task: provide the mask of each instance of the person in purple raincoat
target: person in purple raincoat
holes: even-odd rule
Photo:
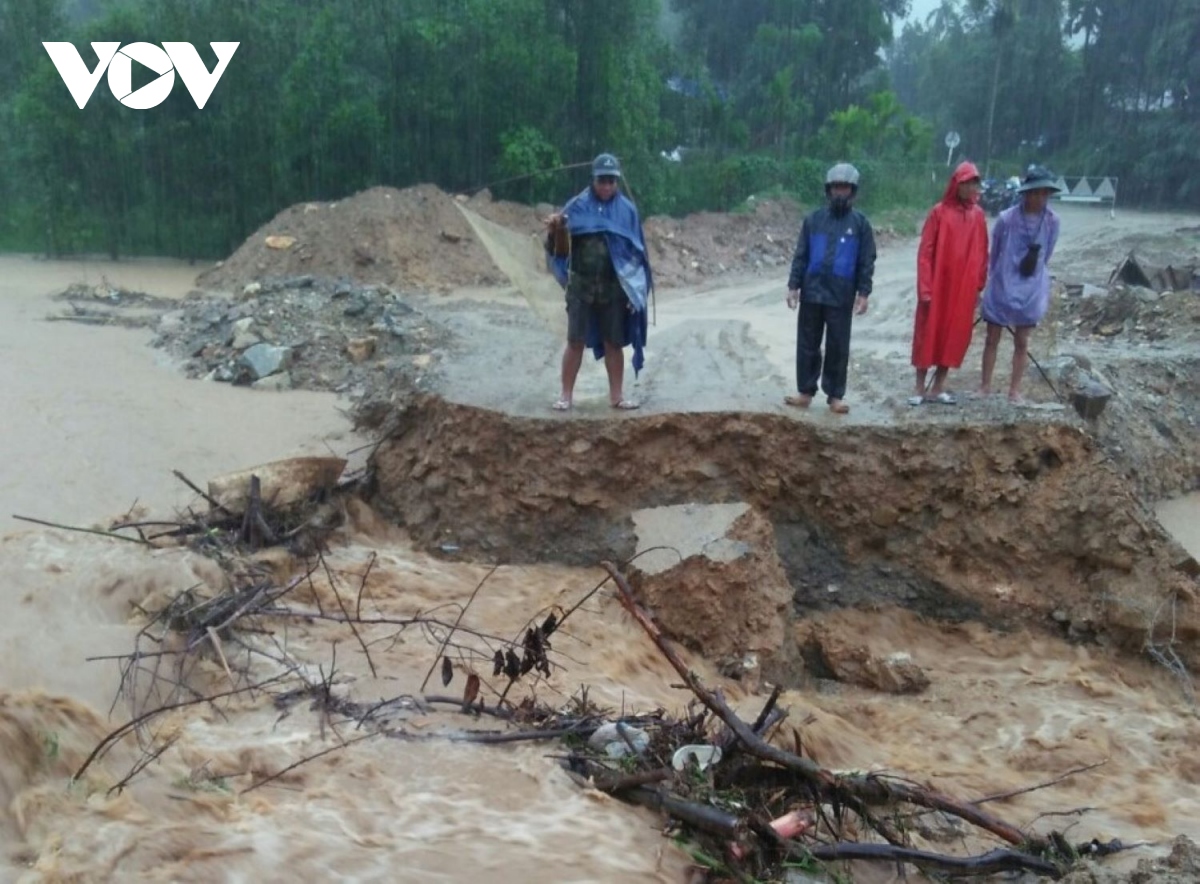
[[[1060,190],[1049,170],[1031,165],[1020,185],[1021,203],[1001,212],[993,226],[988,283],[981,304],[982,319],[987,323],[986,341],[983,353],[981,395],[990,395],[999,342],[1006,327],[1014,334],[1014,352],[1008,399],[1016,405],[1024,402],[1019,389],[1028,363],[1028,341],[1033,330],[1046,314],[1049,306],[1051,282],[1048,266],[1058,239],[1060,224],[1058,215],[1048,206],[1051,195]]]

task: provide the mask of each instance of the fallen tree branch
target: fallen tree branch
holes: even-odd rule
[[[467,742],[485,744],[503,744],[519,742],[531,742],[562,738],[579,732],[582,728],[577,725],[543,730],[504,732],[466,732],[449,736],[451,742]]]
[[[758,734],[764,733],[768,727],[768,723],[775,708],[778,700],[782,692],[782,685],[776,685],[759,715],[751,727],[753,731]]]
[[[111,796],[115,793],[119,795],[140,772],[157,760],[174,745],[179,737],[172,737],[153,750],[143,755],[133,766],[123,778],[107,790],[106,796]]]
[[[1011,824],[983,812],[973,805],[936,791],[888,780],[876,775],[836,775],[813,762],[767,743],[739,718],[717,694],[703,687],[697,677],[682,661],[669,641],[637,601],[627,580],[611,562],[603,562],[603,566],[617,584],[624,607],[637,620],[690,690],[723,721],[752,754],[761,759],[792,770],[826,793],[858,799],[868,804],[883,804],[902,801],[942,811],[971,823],[1014,845],[1022,845],[1039,852],[1050,847],[1049,840],[1040,837],[1027,835]]]
[[[235,518],[239,515],[229,509],[207,493],[201,489],[179,470],[172,470],[173,474],[193,491],[211,505],[213,508],[225,513],[228,517]]]
[[[155,717],[172,711],[218,700],[262,689],[289,677],[292,673],[285,673],[259,683],[187,701],[183,701],[155,708],[135,717],[107,735],[101,740],[73,775],[72,780],[79,780],[93,762],[111,746],[143,723]]]
[[[248,787],[239,794],[243,796],[280,778],[298,767],[359,742],[379,736],[379,732],[371,732],[344,741],[312,755],[307,756],[260,781]]]
[[[67,525],[14,514],[12,518],[18,520],[58,529],[81,533],[85,533],[112,538],[119,539],[140,545],[148,546],[152,545],[147,540],[118,534],[113,532]]]
[[[1058,784],[1075,775],[1091,771],[1107,764],[1108,760],[1106,760],[1066,771],[1061,775],[1051,780],[1019,789],[990,795],[971,801],[974,806],[989,802],[1000,801],[1026,794]]]
[[[643,785],[626,793],[623,797],[632,802],[648,808],[658,810],[699,830],[726,840],[735,840],[745,835],[746,825],[738,816],[710,805],[688,801],[663,789]]]
[[[364,654],[373,678],[378,678],[378,673],[367,646],[357,628],[341,595],[334,576],[325,559],[323,554],[318,553],[318,560],[325,571],[331,590],[334,595],[353,636],[356,640]]]
[[[261,479],[256,475],[251,475],[249,482],[249,496],[240,531],[239,538],[248,545],[251,550],[256,550],[264,546],[274,545],[277,541],[275,534],[267,522],[263,514],[263,503],[261,497]]]
[[[593,776],[591,784],[594,788],[605,793],[614,794],[638,787],[651,785],[665,781],[673,777],[674,773],[671,769],[663,768],[633,774],[618,776]]]
[[[512,711],[503,707],[488,707],[481,702],[470,705],[470,711],[477,713],[494,717],[504,720],[510,720],[515,716]],[[436,705],[449,705],[462,709],[464,699],[439,695],[422,695],[421,700],[426,703]]]
[[[1015,871],[1029,871],[1056,879],[1062,878],[1062,871],[1050,862],[1022,852],[1000,848],[978,856],[960,857],[948,856],[894,845],[839,842],[832,845],[822,845],[792,850],[791,855],[798,859],[810,857],[824,862],[853,860],[864,861],[903,862],[911,863],[925,869],[960,875],[982,876]]]
[[[458,627],[470,606],[483,586],[500,566],[496,565],[492,567],[477,585],[466,603],[461,609],[455,622],[447,634],[436,656],[419,689],[423,693],[427,685],[444,653],[445,648],[454,632]]]
[[[361,608],[362,598],[368,578],[377,560],[377,551],[372,551],[368,564],[362,576],[356,599],[355,610],[355,619],[361,619]]]

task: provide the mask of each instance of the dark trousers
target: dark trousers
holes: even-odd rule
[[[798,312],[798,329],[796,362],[798,391],[802,394],[815,395],[819,385],[829,399],[841,399],[845,397],[853,307],[837,307],[801,301]],[[824,359],[822,360],[822,337],[825,345]]]

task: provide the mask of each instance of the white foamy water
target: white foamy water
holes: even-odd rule
[[[301,881],[685,881],[686,859],[661,833],[658,817],[577,787],[555,765],[555,743],[494,747],[452,742],[446,734],[501,726],[447,711],[406,713],[394,722],[414,739],[377,738],[319,758],[252,792],[249,785],[296,762],[356,733],[300,703],[285,714],[263,697],[243,700],[223,714],[197,706],[163,722],[175,744],[120,796],[106,791],[137,758],[132,746],[121,745],[72,787],[67,781],[102,736],[128,719],[123,703],[109,715],[118,684],[116,663],[86,659],[129,652],[139,623],[134,604],[150,607],[186,587],[220,587],[222,576],[210,561],[180,550],[155,551],[88,535],[30,528],[13,522],[0,550],[0,881]],[[813,756],[830,769],[889,770],[967,798],[1029,786],[1083,765],[1106,762],[1055,787],[988,806],[992,812],[1041,831],[1071,825],[1070,838],[1168,841],[1175,833],[1200,831],[1200,725],[1171,674],[1147,661],[1109,659],[1104,652],[1036,634],[998,635],[977,624],[948,628],[898,611],[833,613],[825,624],[879,654],[906,653],[931,676],[932,687],[921,696],[897,698],[847,687],[834,694],[791,691],[783,699]],[[79,267],[5,261],[0,347],[38,377],[2,400],[14,452],[0,467],[4,508],[77,524],[102,517],[138,497],[160,507],[179,502],[173,466],[198,480],[298,451],[348,445],[332,398],[299,393],[257,394],[180,379],[155,362],[142,333],[41,324],[43,296],[66,283]],[[577,612],[554,643],[560,669],[536,690],[543,703],[565,703],[585,683],[594,701],[614,709],[682,711],[689,696],[671,686],[679,679],[607,592]],[[440,561],[410,549],[403,535],[356,506],[329,559],[344,588],[356,590],[373,553],[378,556],[363,592],[364,611],[392,619],[466,600],[488,569]],[[278,634],[293,656],[328,670],[335,638],[341,689],[364,702],[416,692],[437,651],[425,637],[378,625],[367,632],[377,679],[355,642],[326,623],[294,621]],[[538,610],[573,601],[600,581],[598,569],[503,567],[488,578],[468,621],[495,634],[512,635]],[[211,659],[193,678],[211,691],[227,687],[228,675]],[[192,268],[158,267],[154,285],[186,287]],[[316,578],[296,604],[334,603],[328,580]],[[764,700],[730,686],[729,700],[752,716]],[[272,558],[281,580],[300,564]],[[708,681],[718,681],[703,659],[689,661]],[[72,390],[87,390],[72,408],[62,397]]]
[[[49,535],[11,537],[0,545],[0,571],[19,635],[6,635],[0,731],[0,797],[14,812],[4,828],[10,860],[22,860],[46,879],[208,881],[278,880],[277,869],[303,880],[397,880],[459,881],[480,876],[487,881],[680,881],[684,860],[658,832],[655,818],[579,788],[545,756],[561,750],[555,743],[489,747],[450,741],[445,735],[502,726],[443,712],[413,713],[398,722],[415,740],[379,738],[308,763],[272,784],[240,796],[250,784],[333,745],[332,725],[300,703],[285,717],[264,698],[235,704],[224,716],[202,707],[171,718],[165,726],[179,737],[172,749],[121,797],[105,793],[137,757],[130,745],[111,754],[70,789],[66,781],[100,737],[128,717],[122,703],[111,720],[101,720],[117,689],[116,663],[84,662],[86,657],[130,651],[134,629],[125,625],[131,600],[148,603],[201,581],[221,581],[210,563],[184,551],[146,551],[92,537]],[[592,697],[613,707],[669,701],[669,673],[634,631],[622,626],[614,601],[600,602],[563,649],[582,662],[541,689],[544,701],[566,703],[581,676],[604,673]],[[487,569],[442,566],[392,540],[381,551],[365,594],[364,610],[387,616],[407,615],[468,596]],[[507,569],[494,575],[472,611],[474,621],[506,634],[517,632],[528,615],[596,580],[594,574],[543,569]],[[436,648],[415,633],[392,648],[384,641],[371,655],[381,675],[372,680],[364,657],[342,641],[336,658],[346,692],[367,702],[417,691]],[[290,625],[286,646],[301,660],[330,667],[335,629]],[[344,547],[329,560],[338,573],[362,573],[379,541]],[[215,692],[229,686],[216,662],[206,665],[197,687]],[[367,641],[387,638],[387,628],[365,632]],[[353,720],[340,727],[346,740],[356,736]],[[318,582],[327,607],[334,604],[328,585]]]

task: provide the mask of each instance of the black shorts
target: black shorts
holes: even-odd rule
[[[597,280],[571,272],[566,291],[566,306],[568,317],[567,341],[575,343],[586,342],[589,320],[596,322],[603,340],[618,347],[623,346],[627,313],[627,299],[619,281],[615,277]]]

